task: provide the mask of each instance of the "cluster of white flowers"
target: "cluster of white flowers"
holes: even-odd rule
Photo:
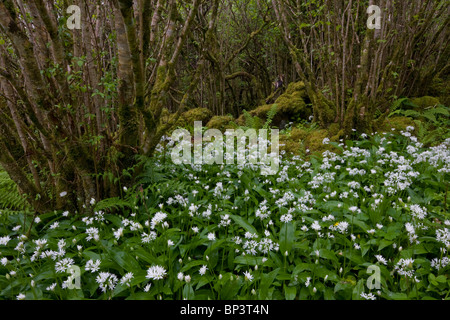
[[[267,206],[267,200],[265,199],[260,203],[258,208],[256,211],[255,215],[262,220],[267,218],[270,216],[271,212]]]
[[[413,217],[419,219],[419,220],[423,220],[427,215],[427,211],[425,207],[421,207],[420,205],[414,204],[409,206],[410,210]]]
[[[156,232],[152,231],[147,234],[148,233],[142,233],[141,235],[141,239],[142,243],[149,243],[156,239],[157,237],[157,236]]]
[[[207,269],[208,269],[206,265],[203,265],[199,270],[199,274],[203,276],[204,275],[206,274]]]
[[[250,281],[250,282],[252,281],[254,277],[253,276],[249,271],[245,271],[244,273],[244,277],[246,281]]]
[[[321,229],[321,227],[318,221],[314,221],[311,226],[311,228],[315,230],[316,231],[322,230]]]
[[[297,200],[298,206],[300,211],[303,212],[309,211],[312,210],[316,202],[316,200],[313,195],[311,191],[305,191],[303,195],[299,198]]]
[[[357,190],[361,188],[361,187],[360,183],[359,183],[355,181],[352,181],[348,183],[348,185],[351,189],[355,189]]]
[[[419,243],[417,239],[418,237],[416,233],[415,228],[411,223],[406,223],[405,226],[407,232],[410,240],[410,243],[414,243],[418,244]]]
[[[188,198],[184,198],[183,196],[179,195],[175,195],[174,198],[171,197],[170,196],[166,202],[168,205],[173,205],[178,204],[184,207],[188,207],[186,206],[190,203],[189,202]]]
[[[122,237],[124,233],[123,234],[124,229],[123,228],[119,228],[113,232],[114,236],[117,239],[115,240],[119,240]]]
[[[92,241],[90,240],[99,241],[100,237],[99,236],[99,229],[95,227],[91,227],[86,230],[86,234],[88,234],[88,236],[86,238],[87,241]]]
[[[330,226],[329,229],[333,231],[337,231],[342,234],[344,234],[346,233],[349,226],[349,223],[345,221],[342,221]]]
[[[373,293],[369,293],[367,294],[363,292],[359,295],[363,298],[367,300],[376,300],[376,298],[374,294]]]
[[[162,279],[166,276],[167,272],[166,269],[161,266],[157,265],[155,266],[153,266],[148,269],[147,272],[146,278],[152,280],[158,280]]]
[[[138,231],[144,228],[142,226],[139,222],[127,219],[123,219],[122,222],[122,226],[125,227],[129,227],[130,231]]]
[[[5,237],[0,237],[0,245],[2,245],[6,246],[9,242],[12,239],[8,236],[3,236]]]
[[[41,254],[41,250],[45,248],[47,245],[47,239],[36,239],[38,240],[33,240],[36,246],[36,248],[33,254],[30,258],[31,261],[34,261],[38,259]]]
[[[308,184],[312,189],[316,189],[320,187],[321,185],[328,184],[334,182],[336,173],[334,172],[326,172],[324,173],[318,173],[314,176],[313,176],[311,181],[308,182]]]
[[[167,217],[167,214],[163,212],[157,212],[151,220],[151,228],[152,230],[155,229],[156,226],[163,223]]]
[[[442,228],[444,229],[437,229],[436,232],[436,240],[439,242],[443,243],[446,248],[450,248],[450,229],[446,228]]]
[[[346,168],[346,169],[348,172],[350,176],[354,176],[358,175],[363,176],[366,174],[366,170],[362,169],[354,168]]]
[[[100,272],[96,278],[96,282],[98,283],[100,288],[103,292],[107,292],[107,290],[113,291],[118,281],[118,279],[116,275],[108,272]]]
[[[441,259],[436,258],[432,259],[431,263],[431,267],[436,269],[437,270],[443,269],[443,268],[447,267],[450,263],[450,258],[446,256]]]
[[[134,276],[135,275],[131,272],[128,272],[130,273],[126,273],[122,278],[121,277],[120,284],[125,285],[127,285],[129,288],[131,285],[130,283],[131,281]]]
[[[277,200],[276,199],[275,204],[279,207],[284,207],[288,206],[288,204],[292,202],[295,198],[294,194],[291,191],[287,190],[289,191],[285,192],[283,196]]]
[[[266,254],[271,251],[279,251],[279,244],[273,241],[272,239],[268,238],[270,235],[270,231],[266,230],[265,234],[267,238],[262,238],[261,240],[257,241],[258,235],[246,231],[245,236],[246,240],[243,243],[242,248],[246,254],[253,255],[257,255],[258,251],[261,253]],[[238,245],[242,244],[242,239],[238,236],[234,237],[234,242]]]
[[[378,261],[379,262],[385,265],[387,265],[387,262],[385,258],[381,255],[375,255],[375,256]]]
[[[287,223],[292,221],[293,219],[293,218],[292,214],[288,214],[290,213],[283,215],[280,217],[280,221],[284,223]]]
[[[64,273],[68,272],[70,267],[73,265],[74,265],[74,260],[71,258],[65,258],[55,263],[55,269],[57,273]]]
[[[85,266],[85,270],[88,271],[92,272],[90,273],[94,273],[98,271],[99,271],[101,262],[102,261],[98,259],[94,262],[91,258],[90,260],[88,260]]]
[[[56,260],[61,258],[65,256],[66,252],[64,248],[66,244],[64,239],[61,239],[58,243],[58,251],[51,250],[47,250],[41,253],[40,252],[39,258],[43,259],[46,258],[50,257],[52,260]],[[41,245],[37,245],[37,247],[32,257],[37,260],[37,256],[42,248],[45,248],[42,245],[47,242],[42,240],[37,242]]]
[[[413,267],[414,259],[409,258],[407,259],[401,258],[394,267],[394,270],[400,275],[402,275],[409,278],[414,278],[415,282],[420,282],[415,276],[415,271]]]
[[[374,193],[372,196],[372,198],[374,202],[370,205],[372,209],[372,210],[376,210],[381,203],[383,202],[384,196],[385,195],[381,194]]]
[[[221,216],[221,220],[219,224],[218,223],[218,227],[225,227],[230,225],[231,223],[230,217],[229,214],[224,214],[226,215]]]
[[[266,254],[272,251],[278,251],[279,249],[279,244],[271,239],[269,238],[263,238],[258,242],[257,247],[257,248],[261,253]]]
[[[201,213],[202,217],[208,220],[211,219],[212,211],[212,206],[213,205],[209,204],[206,210]]]

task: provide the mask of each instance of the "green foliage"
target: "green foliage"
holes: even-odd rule
[[[266,119],[265,123],[263,125],[261,119],[258,115],[252,116],[248,111],[244,110],[243,109],[243,114],[245,119],[245,123],[244,128],[249,129],[269,129],[272,122],[278,111],[278,106],[277,104],[273,104],[272,106],[271,104],[269,111],[267,112]]]
[[[143,169],[134,187],[124,190],[123,201],[117,198],[104,200],[97,203],[91,216],[79,217],[56,212],[41,215],[31,228],[31,239],[26,239],[21,236],[31,225],[31,216],[22,214],[4,217],[0,225],[1,251],[0,278],[0,299],[53,299],[195,299],[208,300],[267,299],[358,300],[370,297],[378,299],[449,299],[450,288],[448,256],[446,252],[450,219],[447,209],[449,141],[433,149],[426,149],[405,131],[401,134],[363,135],[360,139],[339,144],[331,142],[341,153],[328,153],[307,161],[298,157],[283,158],[279,173],[273,176],[262,176],[259,168],[252,165],[239,166],[227,165],[178,166],[171,163],[167,152],[162,152],[154,158],[140,158]],[[72,290],[65,288],[69,281],[68,265],[80,267],[80,288]],[[380,289],[371,289],[366,286],[371,266],[380,270]],[[108,209],[121,210],[120,215],[110,214]],[[99,266],[93,269],[88,266],[98,260]],[[160,277],[152,267],[161,267]]]
[[[243,113],[245,120],[245,127],[251,129],[259,129],[261,126],[261,119],[257,116],[252,116],[248,111],[244,110],[243,109]]]
[[[25,210],[29,207],[26,201],[25,197],[20,194],[16,184],[12,181],[7,173],[0,167],[0,210],[18,211]]]
[[[273,119],[277,113],[278,112],[278,108],[277,104],[273,104],[267,115],[267,119],[264,125],[263,124],[263,129],[269,129],[271,124],[273,120]]]
[[[109,211],[114,210],[112,211],[122,210],[126,208],[128,209],[132,208],[132,206],[129,202],[118,197],[113,197],[115,198],[108,198],[100,201],[95,204],[95,210],[98,211]]]
[[[450,108],[440,104],[437,99],[430,97],[424,97],[411,100],[404,98],[395,101],[393,105],[393,111],[388,115],[391,117],[398,115],[405,116],[413,119],[418,129],[418,136],[425,145],[433,143],[435,144],[441,142],[450,136]]]

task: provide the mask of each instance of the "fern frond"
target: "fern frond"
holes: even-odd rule
[[[273,119],[277,113],[278,112],[278,108],[277,104],[273,104],[267,115],[267,119],[265,125],[264,123],[263,129],[269,129],[270,126],[273,120]]]
[[[97,203],[96,202],[95,209],[97,211],[106,211],[123,209],[128,208],[132,208],[132,206],[128,201],[115,197],[113,198],[109,198],[102,200]]]
[[[10,178],[8,174],[0,168],[0,209],[16,210],[19,211],[28,209],[28,204],[24,196],[20,194],[17,186],[14,181]]]

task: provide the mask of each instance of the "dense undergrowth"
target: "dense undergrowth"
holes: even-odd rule
[[[166,151],[154,159],[146,159],[145,170],[136,186],[125,190],[125,198],[90,202],[92,215],[82,216],[67,212],[54,212],[35,217],[24,214],[2,214],[0,228],[0,299],[327,299],[448,299],[450,295],[449,265],[450,233],[450,216],[447,212],[450,138],[432,148],[425,148],[414,135],[414,127],[398,133],[363,135],[356,140],[336,143],[324,138],[323,144],[334,147],[335,153],[327,151],[320,157],[310,156],[307,161],[298,156],[283,156],[279,173],[273,176],[261,176],[258,166],[211,165],[196,166],[172,164]],[[370,278],[374,269],[379,270],[379,285]],[[80,271],[71,277],[71,270]],[[79,274],[79,288],[75,286]],[[30,239],[25,236],[30,228]]]

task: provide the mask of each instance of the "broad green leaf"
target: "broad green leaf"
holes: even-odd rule
[[[183,266],[183,269],[182,267],[181,272],[185,272],[196,266],[203,265],[208,265],[208,262],[204,260],[196,260],[192,261]]]
[[[337,263],[339,263],[339,261],[334,252],[326,249],[320,249],[319,251],[321,259],[322,258],[323,258],[331,260]]]
[[[295,227],[293,223],[283,223],[283,224],[280,231],[279,240],[280,250],[283,255],[286,252],[291,252],[293,243],[294,243],[294,235]]]
[[[141,271],[139,264],[134,257],[127,252],[119,250],[120,249],[114,248],[107,248],[107,250],[109,254],[113,261],[115,261],[118,265],[124,269],[129,272],[133,272],[137,273],[137,272]]]
[[[230,216],[236,223],[247,231],[254,234],[257,234],[257,232],[255,228],[244,218],[240,216],[234,215],[230,215]]]
[[[285,292],[285,296],[286,300],[294,300],[296,296],[297,290],[295,286],[285,286],[284,290]]]
[[[261,277],[260,287],[259,294],[259,300],[263,300],[267,299],[269,291],[269,289],[276,277],[280,269],[278,268],[274,270],[267,274],[262,274]]]
[[[380,244],[378,248],[378,251],[380,251],[385,248],[393,244],[394,242],[395,241],[390,241],[383,239],[380,242]]]
[[[358,281],[357,285],[353,288],[352,297],[353,300],[360,300],[362,299],[361,294],[362,293],[364,292],[365,285],[365,281],[366,280],[362,279]]]
[[[249,255],[241,255],[236,257],[235,256],[234,263],[236,264],[249,265],[253,266],[257,265],[261,265],[263,257],[257,257]]]

